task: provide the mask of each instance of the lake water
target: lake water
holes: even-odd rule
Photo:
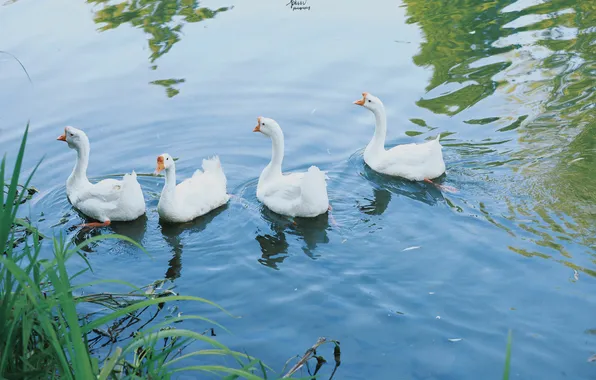
[[[152,259],[129,244],[105,239],[86,252],[94,270],[86,279],[122,279],[140,286],[161,278],[171,278],[180,294],[206,297],[242,318],[234,319],[209,307],[180,303],[182,314],[199,314],[215,319],[233,332],[217,334],[222,342],[258,357],[278,371],[292,355],[301,354],[322,335],[342,341],[342,362],[335,379],[473,379],[502,377],[508,329],[513,330],[512,377],[522,379],[588,379],[596,376],[596,367],[586,359],[596,352],[596,254],[596,171],[596,119],[594,81],[596,74],[596,9],[592,1],[374,0],[307,0],[311,10],[292,10],[286,1],[148,1],[0,0],[0,49],[18,57],[29,73],[32,84],[14,58],[0,53],[0,149],[12,160],[27,120],[31,122],[25,167],[30,170],[43,155],[44,160],[33,182],[40,191],[25,211],[45,234],[64,234],[75,242],[98,233],[120,232],[137,240],[151,253]],[[166,152],[177,158],[178,180],[190,176],[205,157],[218,153],[228,178],[228,192],[240,196],[219,211],[183,227],[160,226],[156,209],[164,178],[140,176],[149,211],[144,219],[85,234],[72,227],[84,221],[67,202],[64,183],[74,164],[75,154],[56,138],[67,124],[86,130],[92,145],[89,175],[95,180],[127,172],[152,173],[157,155]],[[312,163],[329,172],[328,190],[337,226],[325,217],[295,224],[262,208],[255,195],[258,176],[271,156],[270,140],[251,131],[260,115],[277,119],[286,135],[285,170],[306,170]],[[384,101],[388,114],[387,145],[422,141],[441,133],[447,172],[440,182],[458,189],[456,194],[442,193],[430,185],[387,178],[366,168],[361,155],[374,130],[373,114],[352,104],[366,90]],[[209,325],[190,320],[181,325],[201,332]],[[72,260],[72,271],[83,267],[81,260]],[[329,347],[320,352],[332,363]]]

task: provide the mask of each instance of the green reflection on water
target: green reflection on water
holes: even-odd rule
[[[496,2],[487,2],[476,0],[404,0],[407,7],[408,23],[417,23],[427,39],[421,44],[420,51],[413,59],[415,64],[424,67],[433,67],[433,74],[426,89],[430,91],[446,83],[465,84],[462,88],[449,94],[430,99],[422,99],[417,104],[434,112],[453,115],[475,104],[495,91],[497,83],[492,77],[507,66],[506,62],[494,63],[477,68],[469,65],[483,57],[494,56],[513,49],[513,47],[494,47],[492,43],[503,35],[502,27],[513,17],[498,15],[498,10],[503,7]]]
[[[172,97],[178,94],[180,91],[174,87],[175,85],[186,82],[185,81],[185,79],[166,79],[162,80],[156,80],[149,83],[157,85],[162,86],[166,89],[166,93],[168,97]]]
[[[149,35],[148,44],[151,51],[149,59],[152,64],[151,68],[156,71],[157,65],[153,64],[156,60],[168,52],[181,39],[183,24],[188,23],[195,23],[214,18],[219,13],[227,11],[231,7],[222,7],[215,10],[200,6],[198,0],[128,0],[114,4],[108,0],[87,0],[86,2],[100,7],[95,12],[94,21],[99,24],[104,24],[98,30],[103,31],[117,28],[121,25],[126,24],[139,28]],[[149,83],[165,87],[167,96],[171,98],[181,92],[173,85],[185,82],[183,78],[172,78],[153,81]]]
[[[514,134],[519,146],[512,152],[502,152],[502,160],[493,166],[504,165],[512,171],[512,176],[521,176],[523,180],[512,181],[511,192],[502,199],[508,206],[508,213],[497,217],[481,203],[480,211],[488,221],[512,234],[512,230],[496,220],[512,221],[523,234],[529,234],[540,252],[531,252],[518,247],[509,247],[512,251],[528,257],[553,258],[548,252],[556,252],[562,256],[558,261],[569,267],[594,276],[596,271],[570,263],[571,255],[565,245],[571,241],[588,247],[587,254],[593,256],[596,245],[596,151],[596,117],[594,81],[596,73],[596,1],[558,0],[538,3],[534,1],[424,0],[406,0],[408,23],[417,23],[427,39],[421,45],[420,51],[413,59],[416,65],[434,68],[428,87],[431,96],[418,101],[418,105],[438,114],[453,116],[473,106],[491,95],[505,101],[505,106],[485,107],[487,114],[464,123],[485,128],[495,128],[492,133],[497,139],[500,133]],[[431,95],[435,88],[438,95]]]

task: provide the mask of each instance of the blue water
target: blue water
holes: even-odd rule
[[[108,24],[101,22],[111,8],[102,2],[21,0],[0,5],[0,50],[16,55],[28,71],[32,84],[14,58],[0,53],[0,147],[11,163],[28,119],[31,123],[25,167],[29,170],[44,157],[32,184],[41,191],[24,211],[45,234],[64,234],[75,243],[95,234],[120,233],[139,241],[152,257],[126,243],[104,239],[85,252],[94,270],[85,279],[122,279],[140,286],[162,278],[172,279],[178,293],[211,299],[241,318],[232,318],[210,307],[185,302],[178,305],[183,314],[199,314],[221,322],[233,335],[218,330],[218,339],[236,350],[249,352],[278,371],[291,356],[301,354],[322,335],[341,341],[342,362],[335,379],[481,379],[502,377],[508,330],[513,330],[512,379],[593,379],[596,367],[586,359],[596,352],[594,287],[596,271],[594,223],[596,141],[593,80],[596,60],[594,50],[595,10],[589,1],[372,1],[307,0],[311,10],[292,11],[286,1],[206,2],[199,5],[213,9],[235,6],[199,23],[184,18],[176,1],[147,1],[148,6],[171,6],[115,15]],[[183,227],[160,226],[156,209],[164,178],[140,176],[148,207],[146,218],[89,233],[74,228],[84,220],[72,208],[65,197],[65,182],[74,164],[74,153],[55,139],[67,124],[86,130],[91,142],[90,178],[97,179],[127,172],[152,173],[157,155],[166,152],[177,158],[178,179],[189,177],[206,157],[218,153],[227,176],[229,191],[239,197],[217,212]],[[284,170],[306,170],[312,163],[329,172],[328,190],[337,226],[324,216],[296,224],[263,208],[255,196],[258,176],[270,158],[270,140],[251,132],[259,115],[277,119],[286,136]],[[388,114],[387,145],[422,141],[440,134],[448,173],[440,181],[459,190],[456,194],[442,193],[430,185],[389,178],[370,171],[361,155],[374,130],[373,115],[352,104],[366,90],[383,100]],[[200,321],[187,321],[179,325],[199,332],[210,326]],[[324,373],[332,371],[331,347],[320,352],[329,360]],[[149,82],[169,79],[180,82],[167,87]],[[89,288],[90,293],[111,290],[109,284]],[[84,268],[84,263],[73,259],[71,271]],[[127,11],[134,4],[126,1],[120,4]]]

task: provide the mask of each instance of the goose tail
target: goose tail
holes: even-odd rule
[[[303,200],[308,204],[317,209],[326,209],[329,203],[328,199],[326,179],[326,174],[317,167],[315,166],[311,166],[303,178],[301,185],[301,192]]]

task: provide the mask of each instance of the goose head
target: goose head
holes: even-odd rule
[[[67,143],[69,148],[78,150],[82,147],[89,145],[89,141],[87,135],[81,130],[71,126],[65,126],[64,133],[57,138],[58,141],[63,141]]]
[[[154,173],[154,175],[160,174],[159,173],[164,170],[167,170],[174,166],[174,160],[169,154],[165,153],[160,155],[157,158],[157,162],[156,169]]]
[[[271,137],[277,135],[281,133],[281,128],[277,122],[273,119],[267,118],[261,116],[257,118],[258,122],[256,126],[253,130],[253,132],[260,132],[265,135]]]
[[[364,107],[370,110],[374,113],[378,112],[383,110],[384,108],[383,104],[380,99],[373,95],[364,91],[362,94],[362,99],[353,102],[353,104],[359,105]]]

